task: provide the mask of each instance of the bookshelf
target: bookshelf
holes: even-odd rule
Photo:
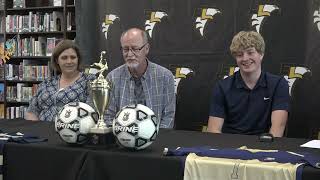
[[[50,68],[50,59],[54,46],[62,39],[76,39],[75,12],[75,0],[0,0],[0,25],[0,42],[5,51],[12,53],[9,59],[2,56],[4,64],[0,65],[0,119],[8,119],[23,118],[30,99],[35,93],[37,89],[37,85],[42,82],[45,78],[49,77],[53,74]]]

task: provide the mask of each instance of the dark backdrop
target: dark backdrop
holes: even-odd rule
[[[121,32],[131,27],[139,27],[143,29],[150,29],[150,25],[145,25],[147,20],[155,22],[150,36],[151,51],[148,57],[154,62],[160,64],[171,70],[179,83],[177,89],[177,108],[175,124],[177,129],[200,130],[207,124],[210,94],[216,81],[233,72],[235,62],[229,53],[229,47],[232,37],[241,30],[255,30],[260,32],[266,41],[266,51],[263,62],[263,69],[272,73],[287,77],[291,90],[291,110],[287,129],[288,137],[318,137],[320,126],[320,114],[318,110],[320,103],[320,50],[320,18],[319,14],[320,6],[320,0],[223,0],[111,0],[100,1],[81,0],[76,2],[77,40],[83,52],[86,65],[98,61],[100,51],[106,50],[108,54],[108,64],[111,70],[123,63],[119,41]],[[106,37],[103,31],[102,23],[108,24],[108,36]],[[117,16],[116,20],[110,21],[113,15]],[[197,19],[202,19],[203,23],[196,23]],[[161,19],[157,14],[165,14]]]

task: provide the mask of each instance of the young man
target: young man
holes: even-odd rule
[[[208,124],[208,131],[215,133],[259,134],[268,132],[277,137],[283,136],[284,131],[288,115],[289,103],[289,96],[288,83],[284,78],[262,71],[261,65],[265,49],[265,44],[263,38],[259,33],[252,31],[240,31],[233,39],[230,48],[231,53],[235,60],[240,70],[233,75],[225,79],[218,82],[213,91]]]
[[[123,33],[120,39],[122,52],[125,64],[115,69],[109,73],[107,77],[113,84],[113,88],[111,92],[110,104],[106,113],[107,122],[112,122],[117,112],[124,106],[132,104],[142,104],[147,106],[153,110],[156,115],[160,120],[160,128],[172,128],[174,123],[176,99],[174,91],[174,76],[169,70],[148,60],[147,56],[150,47],[146,32],[137,28],[131,28]]]

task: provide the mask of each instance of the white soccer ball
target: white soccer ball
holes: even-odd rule
[[[87,104],[80,102],[73,102],[66,105],[60,110],[55,119],[55,129],[62,139],[64,141],[68,143],[75,144],[84,144],[88,139],[88,135],[90,128],[92,128],[96,123],[98,119],[98,115],[92,107]]]
[[[155,139],[159,131],[159,120],[151,109],[146,106],[139,104],[135,105],[131,105],[123,107],[117,114],[113,122],[113,133],[120,145],[124,146],[124,147],[138,150],[143,149],[149,146]]]

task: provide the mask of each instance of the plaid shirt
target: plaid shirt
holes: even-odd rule
[[[172,128],[174,123],[175,107],[176,103],[175,98],[176,100],[174,89],[174,77],[172,73],[167,69],[163,67],[152,62],[148,61],[148,66],[146,71],[141,78],[143,89],[145,95],[146,105],[153,110],[155,114],[160,120],[160,128]],[[106,112],[105,117],[108,124],[112,122],[117,112],[123,107],[135,103],[135,98],[134,94],[135,82],[126,65],[125,64],[110,72],[107,77],[113,84],[113,88],[110,95],[110,104]]]

